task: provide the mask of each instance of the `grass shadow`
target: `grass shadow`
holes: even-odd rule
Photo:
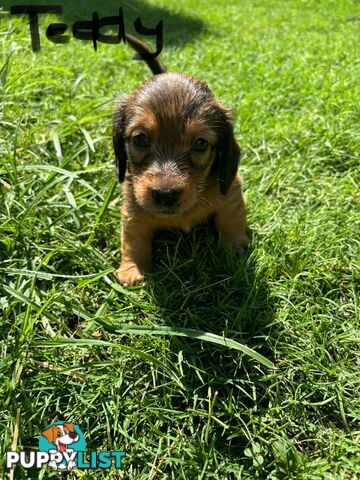
[[[161,313],[161,321],[167,325],[202,330],[237,340],[258,351],[272,361],[272,353],[267,345],[265,332],[273,317],[273,309],[266,283],[256,265],[252,251],[237,253],[218,243],[214,231],[214,224],[198,226],[189,234],[168,231],[159,233],[155,239],[154,248],[154,266],[145,286]],[[230,405],[235,401],[240,405],[244,416],[256,409],[260,416],[268,407],[266,384],[263,379],[265,371],[252,358],[238,354],[233,350],[187,338],[173,337],[169,346],[175,357],[180,355],[184,360],[187,374],[182,379],[190,399],[197,397],[207,398],[209,390],[216,393],[217,402]],[[227,437],[231,440],[224,442],[224,430],[221,424],[214,424],[214,441],[218,449],[234,458],[240,458],[249,441],[245,434],[239,436],[239,419],[229,414],[223,418],[228,425]],[[184,410],[192,408],[181,395],[177,408]],[[243,392],[250,388],[250,383],[257,392],[255,396]],[[230,439],[233,431],[234,438]]]
[[[243,340],[252,338],[258,334],[268,322],[268,297],[266,287],[257,274],[251,249],[245,252],[235,252],[226,246],[218,242],[216,231],[212,220],[207,224],[199,225],[189,233],[173,231],[161,231],[156,234],[154,245],[154,267],[147,280],[146,287],[159,307],[168,325],[200,329],[220,333],[224,331],[235,331]]]

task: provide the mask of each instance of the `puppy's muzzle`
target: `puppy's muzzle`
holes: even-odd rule
[[[161,189],[152,189],[151,194],[154,201],[157,206],[161,207],[172,208],[178,205],[181,193],[181,191],[179,190],[168,188]]]

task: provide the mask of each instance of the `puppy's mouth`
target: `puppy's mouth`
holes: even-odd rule
[[[180,213],[180,206],[178,205],[179,206],[168,207],[164,207],[154,206],[154,213],[159,214],[157,215],[171,216],[175,215],[179,213]]]
[[[61,452],[65,452],[67,448],[67,444],[65,444],[59,441],[59,451]]]

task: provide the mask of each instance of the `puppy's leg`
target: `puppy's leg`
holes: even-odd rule
[[[142,224],[135,220],[125,219],[122,224],[122,258],[120,266],[115,272],[118,281],[124,285],[132,285],[142,281],[144,279],[144,275],[150,268],[152,256],[152,242],[154,231],[150,226],[143,223]]]
[[[242,182],[240,176],[237,175],[225,197],[224,203],[215,211],[215,225],[219,233],[220,238],[231,244],[234,248],[247,248],[249,244],[249,240],[246,234],[246,213],[245,209],[246,205],[242,192]]]

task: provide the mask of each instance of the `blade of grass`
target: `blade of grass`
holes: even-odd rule
[[[95,224],[93,228],[93,231],[85,243],[85,247],[88,247],[92,242],[95,236],[96,229],[103,217],[112,198],[112,197],[117,185],[117,182],[113,179],[112,178],[110,186],[106,195],[104,202],[96,219]]]
[[[87,346],[95,346],[115,348],[126,351],[141,358],[146,361],[156,365],[163,370],[177,383],[180,388],[184,389],[184,386],[177,375],[168,367],[154,356],[137,349],[129,346],[107,341],[92,339],[61,339],[46,341],[38,341],[33,343],[37,346],[47,348],[51,347],[76,346],[80,347]]]
[[[262,355],[249,347],[235,340],[221,336],[208,332],[186,328],[163,326],[155,326],[151,327],[134,325],[128,326],[114,326],[112,323],[113,330],[117,333],[121,333],[137,335],[163,335],[184,337],[212,343],[237,350],[249,356],[263,365],[269,368],[275,368],[272,362]],[[105,325],[107,324],[97,317],[96,321]]]

